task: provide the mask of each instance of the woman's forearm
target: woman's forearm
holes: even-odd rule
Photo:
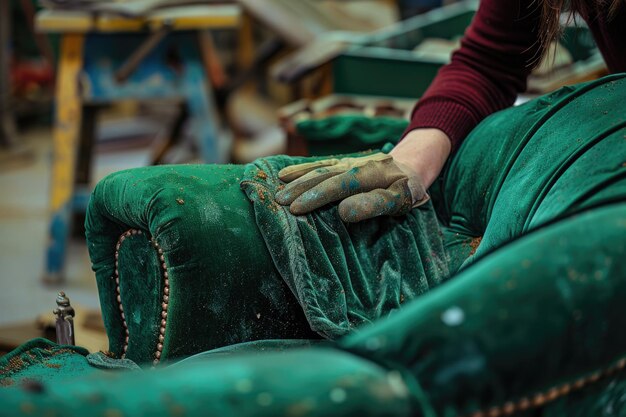
[[[430,187],[437,177],[442,169],[451,151],[451,142],[447,135],[442,131],[438,129],[428,128],[412,130],[405,137],[390,153],[395,160],[413,169],[421,178],[426,188]]]

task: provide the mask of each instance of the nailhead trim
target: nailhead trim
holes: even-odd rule
[[[618,361],[604,370],[595,372],[584,377],[577,379],[572,382],[562,384],[551,388],[543,392],[537,393],[529,397],[524,397],[515,402],[510,401],[499,407],[493,407],[486,410],[477,411],[469,415],[469,417],[495,417],[510,416],[518,412],[526,411],[531,408],[537,408],[545,405],[569,394],[572,392],[580,390],[589,385],[597,382],[601,379],[612,375],[622,371],[626,368],[626,358]]]
[[[143,231],[131,229],[121,235],[119,238],[115,248],[115,266],[114,277],[116,285],[115,289],[116,293],[116,299],[122,320],[122,323],[125,335],[124,338],[124,342],[122,350],[122,358],[124,358],[128,347],[129,339],[129,332],[121,299],[120,287],[119,270],[119,251],[123,242],[125,241],[125,239],[133,235],[141,235]]]
[[[160,361],[162,353],[166,327],[169,298],[169,274],[165,260],[164,253],[162,249],[156,240],[153,237],[150,242],[157,252],[163,273],[164,285],[161,309],[161,315],[162,319],[160,324],[158,342],[156,346],[153,363],[156,366]],[[120,291],[119,266],[119,251],[121,246],[125,239],[131,236],[143,234],[142,230],[130,229],[120,236],[116,245],[115,252],[115,270],[114,277],[116,285],[115,289],[116,293],[116,298],[121,317],[125,335],[124,343],[122,351],[122,359],[126,356],[129,340],[129,332],[122,303]]]
[[[162,317],[158,340],[154,357],[153,364],[155,367],[160,361],[163,349],[163,342],[165,338],[165,334],[167,322],[167,317],[169,298],[169,272],[165,261],[164,252],[157,241],[152,237],[151,243],[157,251],[163,272],[164,284],[163,294],[161,308],[161,317]]]

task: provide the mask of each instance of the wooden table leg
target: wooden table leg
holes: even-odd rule
[[[189,131],[196,141],[202,160],[206,163],[224,163],[229,162],[232,145],[230,138],[221,136],[221,122],[216,105],[212,87],[207,81],[207,76],[201,63],[187,63],[183,82],[185,94],[186,105],[189,112]]]
[[[16,135],[13,117],[9,100],[10,88],[9,60],[10,30],[10,2],[0,1],[0,147],[10,147],[16,145]]]
[[[83,35],[69,34],[63,36],[61,43],[55,102],[55,119],[53,131],[53,142],[51,188],[49,207],[51,212],[47,253],[46,269],[44,277],[44,282],[62,282],[63,278],[68,237],[70,231],[76,170],[76,164],[82,109],[81,96],[79,88],[80,76],[83,65],[83,49],[84,39]]]

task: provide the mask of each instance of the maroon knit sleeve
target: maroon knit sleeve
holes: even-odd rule
[[[525,0],[482,0],[476,14],[461,43],[461,47],[453,55],[450,63],[441,68],[433,82],[415,107],[410,124],[405,134],[417,128],[438,128],[450,137],[454,150],[458,147],[467,134],[483,119],[490,114],[513,104],[518,92],[524,91],[526,87],[526,80],[535,62],[541,54],[541,49],[537,34],[540,12],[537,1]]]

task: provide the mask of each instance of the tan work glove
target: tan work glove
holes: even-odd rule
[[[305,214],[332,202],[342,200],[338,207],[339,215],[344,222],[356,222],[382,215],[404,215],[413,208],[426,203],[429,199],[422,181],[410,168],[398,162],[390,155],[378,152],[369,156],[354,158],[330,159],[286,167],[279,172],[279,178],[289,184],[276,194],[276,201],[282,205],[290,205],[290,212],[295,215]]]

